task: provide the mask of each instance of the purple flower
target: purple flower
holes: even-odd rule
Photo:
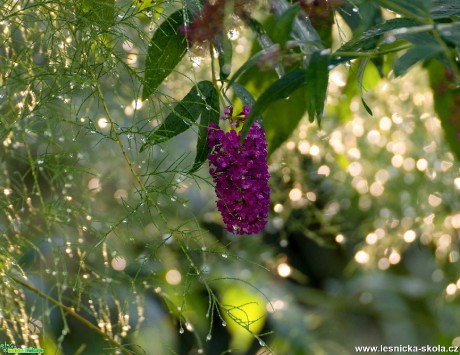
[[[258,122],[255,122],[250,129],[244,143],[240,144],[241,133],[232,129],[226,133],[215,124],[211,123],[208,129],[208,147],[214,150],[208,156],[211,175],[215,184],[215,189],[217,197],[217,207],[221,214],[228,231],[238,235],[259,233],[265,226],[269,208],[270,196],[270,190],[268,186],[269,175],[267,161],[267,144],[264,131]],[[250,107],[245,107],[240,115],[244,115],[244,119],[249,113]],[[231,116],[231,109],[227,108],[225,112],[226,116]],[[227,117],[233,121],[232,117]]]

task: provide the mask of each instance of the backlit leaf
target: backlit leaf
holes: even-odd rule
[[[145,70],[144,84],[142,97],[143,101],[149,97],[174,69],[186,53],[187,43],[185,37],[178,32],[179,28],[183,22],[183,11],[181,10],[174,13],[161,24],[154,34],[151,40],[147,55]]]

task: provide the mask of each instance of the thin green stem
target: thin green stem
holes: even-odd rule
[[[211,44],[210,49],[211,68],[212,82],[219,95],[219,99],[223,106],[226,106],[225,98],[222,95],[222,93],[219,87],[218,81],[215,74],[215,63],[213,54],[213,50],[214,48]]]
[[[379,51],[357,52],[337,51],[333,53],[331,53],[331,56],[338,57],[351,57],[351,59],[356,58],[373,58],[381,56],[387,54],[401,51],[410,48],[414,45],[410,43],[407,43],[394,48],[390,48],[386,50]]]

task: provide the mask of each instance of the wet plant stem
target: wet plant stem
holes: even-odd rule
[[[96,332],[104,338],[111,344],[122,351],[123,353],[128,355],[132,355],[132,352],[128,350],[119,343],[113,339],[107,334],[101,331],[99,328],[77,313],[70,307],[67,307],[57,300],[45,294],[36,288],[14,276],[10,275],[9,276],[10,279],[31,291],[40,297],[46,300],[55,305],[65,312],[78,320],[89,328]]]

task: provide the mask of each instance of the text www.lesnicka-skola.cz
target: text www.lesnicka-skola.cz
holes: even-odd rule
[[[460,353],[460,347],[456,346],[448,346],[450,347],[439,345],[434,346],[432,345],[417,346],[411,345],[406,345],[390,346],[381,345],[377,346],[355,346],[355,351],[358,353],[374,352],[379,353],[397,353],[395,352],[404,353]]]

